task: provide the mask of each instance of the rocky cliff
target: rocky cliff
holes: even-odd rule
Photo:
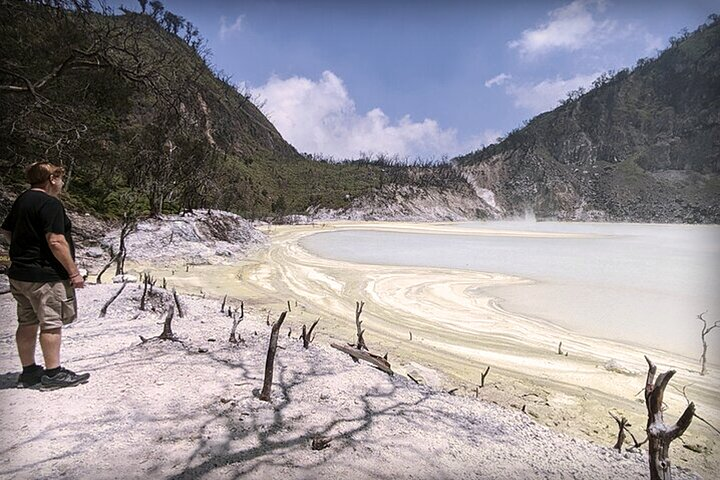
[[[460,172],[475,189],[493,198],[492,206],[502,215],[517,215],[531,209],[538,217],[566,219],[599,219],[631,221],[688,222],[720,222],[720,23],[716,20],[681,39],[674,40],[673,45],[654,60],[642,59],[633,70],[623,70],[611,77],[599,79],[594,89],[565,102],[555,110],[540,115],[499,143],[454,160]]]

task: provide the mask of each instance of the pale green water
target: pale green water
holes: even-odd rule
[[[500,222],[478,223],[455,223],[456,229],[483,228],[502,230],[582,234],[582,238],[548,238],[397,233],[370,231],[347,231],[320,233],[304,238],[300,244],[317,256],[360,263],[454,268],[510,274],[534,280],[532,285],[490,289],[504,308],[511,311],[542,318],[587,335],[615,339],[698,357],[700,352],[700,323],[696,315],[707,310],[706,319],[720,320],[720,226],[561,223],[555,222]],[[720,328],[708,334],[710,360],[715,363],[720,357]]]

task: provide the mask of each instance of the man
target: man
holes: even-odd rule
[[[47,162],[36,162],[26,169],[26,178],[31,187],[17,198],[1,227],[3,232],[10,242],[9,254],[11,263],[8,273],[11,291],[17,303],[18,328],[16,334],[16,342],[23,370],[18,380],[18,387],[32,387],[40,384],[42,389],[54,389],[78,385],[87,382],[90,375],[86,373],[79,375],[62,367],[60,361],[61,334],[62,326],[73,322],[77,315],[75,289],[84,288],[84,281],[74,260],[74,246],[71,236],[71,223],[58,196],[62,190],[64,169]],[[46,368],[35,364],[35,349],[39,330],[41,347]]]

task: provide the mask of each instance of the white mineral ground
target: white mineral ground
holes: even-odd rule
[[[618,430],[608,411],[626,416],[633,426],[631,430],[641,442],[647,417],[642,392],[647,370],[644,354],[656,363],[660,372],[674,368],[677,372],[666,392],[666,422],[674,422],[688,404],[681,390],[698,406],[697,414],[716,427],[720,426],[720,369],[715,365],[707,375],[701,377],[697,360],[655,349],[583,336],[545,321],[503,310],[492,298],[478,293],[484,287],[509,285],[528,281],[507,275],[459,270],[358,264],[320,258],[309,253],[298,244],[301,237],[319,232],[353,229],[444,234],[501,235],[568,235],[572,234],[495,231],[487,229],[455,229],[438,224],[366,222],[264,227],[271,239],[270,245],[239,265],[192,265],[187,273],[182,265],[164,269],[152,268],[153,275],[167,278],[169,284],[187,292],[226,295],[269,309],[273,318],[290,304],[289,324],[295,332],[320,317],[319,338],[352,342],[355,334],[354,312],[356,300],[365,302],[362,318],[366,342],[372,351],[388,357],[396,372],[410,374],[435,388],[460,389],[455,393],[473,397],[485,367],[492,367],[479,396],[502,405],[523,408],[539,422],[574,436],[612,446]],[[688,466],[707,475],[720,469],[720,434],[696,418],[683,439],[674,442],[671,456],[678,465]],[[604,368],[610,360],[627,370],[625,374]],[[704,454],[682,447],[683,441],[690,446],[700,446]],[[559,340],[568,356],[557,355]]]
[[[458,232],[439,225],[391,223],[337,223],[318,226],[271,226],[269,245],[234,265],[191,265],[186,273],[184,260],[127,264],[135,272],[145,270],[180,291],[189,316],[174,328],[185,344],[152,341],[141,346],[137,336],[160,334],[159,313],[137,311],[139,288],[127,289],[104,319],[98,318],[99,308],[118,286],[92,286],[80,294],[82,319],[68,330],[65,351],[73,367],[94,373],[90,383],[73,389],[44,392],[10,389],[17,374],[12,321],[3,322],[1,366],[4,370],[0,399],[3,404],[0,473],[3,478],[244,478],[622,478],[647,478],[646,453],[617,453],[609,449],[618,430],[608,411],[628,417],[637,440],[643,440],[646,415],[642,394],[647,370],[643,354],[655,361],[659,371],[678,370],[665,394],[665,422],[672,423],[687,405],[681,389],[697,404],[697,414],[716,426],[720,425],[719,373],[715,364],[707,376],[699,376],[697,362],[671,353],[579,335],[545,322],[503,310],[477,287],[507,285],[527,280],[503,275],[444,269],[363,265],[319,258],[308,253],[298,243],[303,236],[318,232],[354,228],[450,234]],[[682,440],[674,441],[669,454],[675,465],[689,468],[710,479],[720,470],[718,433],[696,418]],[[418,386],[401,376],[390,377],[327,347],[329,340],[353,342],[355,301],[365,301],[362,319],[369,350],[387,355],[394,370],[417,378],[429,386]],[[261,385],[268,331],[265,318],[276,319],[290,301],[291,312],[281,334],[273,405],[258,401],[251,391]],[[226,293],[234,307],[243,299],[250,313],[238,330],[248,342],[236,348],[226,343],[230,320],[218,313],[220,300]],[[290,326],[294,336],[319,317],[319,333],[309,353],[286,334]],[[311,451],[309,439],[317,433],[334,440],[329,449]],[[5,295],[0,296],[0,315],[11,319],[12,301]],[[492,366],[483,388],[474,393],[485,367]],[[612,359],[627,373],[606,370],[605,364]],[[675,478],[692,478],[687,471],[677,470]],[[556,354],[560,339],[568,356]],[[454,396],[441,392],[457,388]]]

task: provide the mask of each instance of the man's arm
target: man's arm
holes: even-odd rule
[[[83,288],[84,285],[84,281],[71,255],[69,245],[63,234],[53,233],[47,233],[46,238],[50,249],[55,257],[62,265],[69,274],[71,283],[74,288]]]
[[[8,245],[11,241],[12,237],[12,232],[9,231],[4,229],[0,229],[0,230],[7,241]]]

